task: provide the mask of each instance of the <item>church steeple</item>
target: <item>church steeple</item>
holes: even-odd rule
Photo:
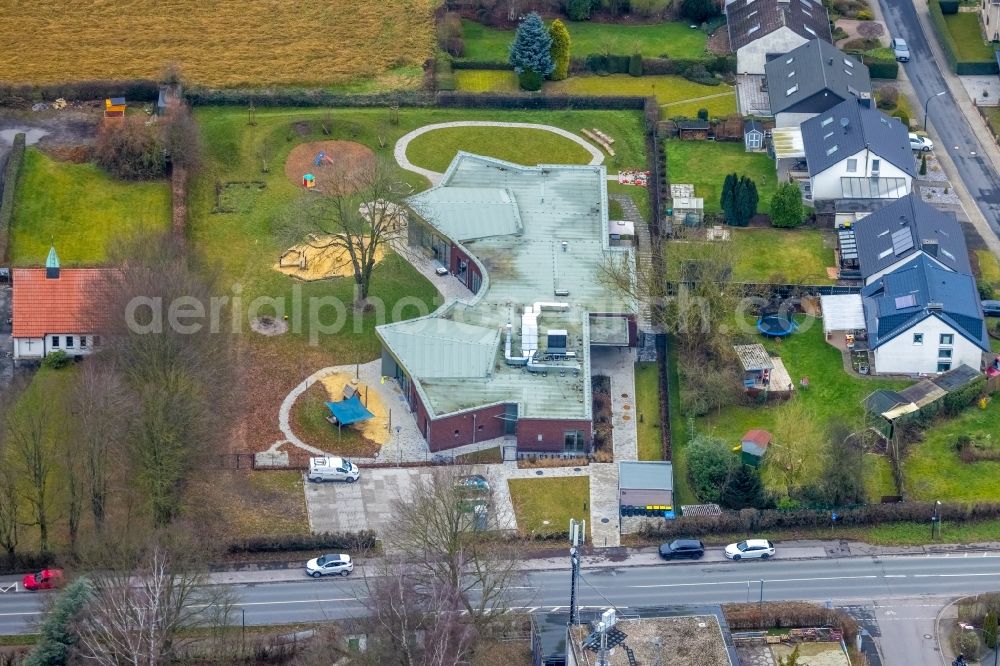
[[[53,244],[50,248],[46,262],[46,279],[58,279],[60,271],[60,264],[58,256]]]

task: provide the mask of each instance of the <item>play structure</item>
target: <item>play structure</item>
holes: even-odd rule
[[[327,155],[325,151],[320,151],[315,157],[313,162],[314,166],[334,165],[334,161],[331,157]]]
[[[305,173],[302,178],[302,186],[309,190],[315,188],[315,179],[314,175],[310,173]]]
[[[106,98],[105,101],[104,118],[120,117],[124,117],[127,106],[125,97],[116,97],[114,98]]]
[[[364,181],[364,177],[374,166],[376,160],[373,152],[368,147],[354,142],[331,140],[304,143],[294,146],[285,162],[285,172],[290,181],[307,191],[327,195],[346,194],[357,190]]]
[[[618,183],[625,185],[634,185],[643,187],[647,187],[650,171],[628,170],[624,171],[620,171],[618,175]]]
[[[771,311],[766,310],[762,313],[757,322],[757,328],[760,333],[768,337],[780,338],[790,335],[797,330],[798,326],[787,311],[775,309]]]
[[[330,400],[323,402],[327,412],[326,420],[340,429],[346,426],[357,431],[366,439],[378,444],[385,444],[389,439],[390,414],[378,390],[363,383],[349,373],[334,373],[319,380],[323,385]]]

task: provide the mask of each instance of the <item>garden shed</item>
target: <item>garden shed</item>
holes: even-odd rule
[[[696,120],[684,120],[678,121],[677,125],[678,135],[681,140],[704,140],[708,139],[711,127],[709,121],[700,119]]]
[[[759,429],[752,429],[743,435],[741,439],[741,459],[742,463],[754,467],[759,467],[762,460],[772,439],[772,435],[768,431]]]
[[[837,295],[824,295],[820,296],[824,333],[828,339],[833,331],[842,331],[849,332],[865,330],[866,326],[861,294],[839,294]]]
[[[747,389],[768,384],[770,372],[774,367],[774,363],[764,346],[760,344],[750,344],[748,345],[735,345],[734,350],[744,371],[744,385]]]
[[[673,508],[673,486],[672,463],[663,461],[621,461],[619,465],[619,503],[622,516],[660,516],[672,519],[675,515]]]
[[[764,131],[762,123],[757,120],[748,119],[744,121],[743,130],[743,134],[746,152],[754,152],[764,150]]]

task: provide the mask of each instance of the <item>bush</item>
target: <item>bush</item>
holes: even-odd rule
[[[842,50],[847,51],[869,51],[880,47],[881,45],[877,39],[867,38],[856,38],[845,42],[842,46]]]
[[[560,20],[556,18],[549,27],[549,32],[551,39],[551,55],[554,66],[554,68],[550,76],[551,80],[565,80],[568,76],[570,62],[571,44],[570,35],[564,23]]]
[[[165,145],[158,125],[154,123],[147,125],[145,119],[139,116],[130,116],[115,122],[105,123],[99,131],[95,145],[95,155],[98,164],[116,177],[127,180],[150,180],[162,177],[166,171]]]
[[[959,0],[939,0],[940,12],[945,15],[952,14],[957,14],[959,9],[960,4]]]
[[[918,174],[924,177],[927,173],[927,163],[926,154],[921,155],[921,161]]]
[[[877,106],[879,109],[892,110],[896,108],[898,104],[899,92],[895,86],[889,85],[880,87],[876,91]]]
[[[804,602],[766,602],[762,604],[724,604],[722,608],[729,627],[734,631],[743,631],[766,630],[774,628],[790,628],[827,626],[839,629],[842,633],[847,644],[853,645],[859,630],[858,622],[846,612],[839,609],[831,609],[821,606]]]
[[[23,162],[26,144],[26,136],[23,132],[15,135],[1,182],[5,183],[0,201],[0,264],[5,260],[15,202],[15,196],[18,180]]]
[[[567,0],[566,5],[566,14],[569,19],[573,21],[582,21],[590,19],[593,5],[592,0]]]
[[[909,128],[910,124],[910,119],[907,113],[900,109],[898,109],[892,112],[891,117],[898,118],[905,127]]]
[[[996,296],[996,291],[993,285],[988,281],[981,279],[977,279],[976,284],[981,300],[994,300]],[[922,156],[922,161],[925,163],[926,156]],[[925,164],[922,165],[922,169],[925,169]],[[922,170],[921,175],[925,174]]]
[[[373,549],[376,544],[376,534],[368,529],[357,532],[323,533],[303,535],[260,537],[254,537],[230,543],[226,550],[229,554],[282,552],[289,551],[336,550],[356,552]]]
[[[771,223],[774,227],[785,228],[796,228],[804,221],[804,211],[801,192],[796,184],[787,182],[781,184],[772,198],[770,210]]]
[[[673,0],[630,0],[629,5],[630,12],[643,18],[658,17],[662,16],[667,9],[671,6]]]
[[[460,15],[455,12],[446,12],[443,17],[438,26],[438,39],[439,47],[453,57],[461,57],[464,53],[463,27]]]
[[[708,71],[704,65],[700,64],[696,64],[684,70],[682,76],[686,79],[700,84],[712,86],[719,85],[720,81]]]
[[[696,24],[700,24],[720,14],[720,4],[715,0],[682,0],[680,7],[680,13],[682,17]]]
[[[857,24],[857,31],[860,36],[866,38],[878,38],[884,33],[884,29],[881,23],[871,21],[868,21]]]
[[[709,117],[709,113],[707,108],[700,108],[697,112],[697,118],[700,120],[705,120],[707,121]]]
[[[643,66],[641,54],[637,53],[631,56],[629,64],[629,74],[634,77],[639,77],[643,75]]]
[[[543,80],[542,76],[532,70],[526,70],[519,75],[519,82],[520,86],[523,90],[535,92],[540,90],[542,86]]]
[[[872,21],[874,18],[873,12],[868,9],[864,9],[857,12],[855,16],[856,20],[863,21]]]
[[[47,368],[57,370],[66,367],[72,359],[64,350],[56,350],[46,355],[42,361],[42,365]]]
[[[688,462],[689,474],[693,489],[701,501],[714,503],[720,500],[725,483],[738,462],[725,440],[702,435],[696,435],[688,445]]]

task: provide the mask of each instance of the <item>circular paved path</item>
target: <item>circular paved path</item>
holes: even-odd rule
[[[499,127],[533,129],[551,132],[577,143],[590,153],[592,157],[589,165],[598,165],[603,163],[604,155],[599,149],[584,139],[564,129],[544,124],[488,121],[455,121],[426,125],[407,133],[396,142],[394,149],[394,157],[401,168],[423,175],[434,185],[440,182],[442,174],[415,165],[408,159],[406,154],[409,143],[415,138],[425,133],[440,129],[460,127]]]

